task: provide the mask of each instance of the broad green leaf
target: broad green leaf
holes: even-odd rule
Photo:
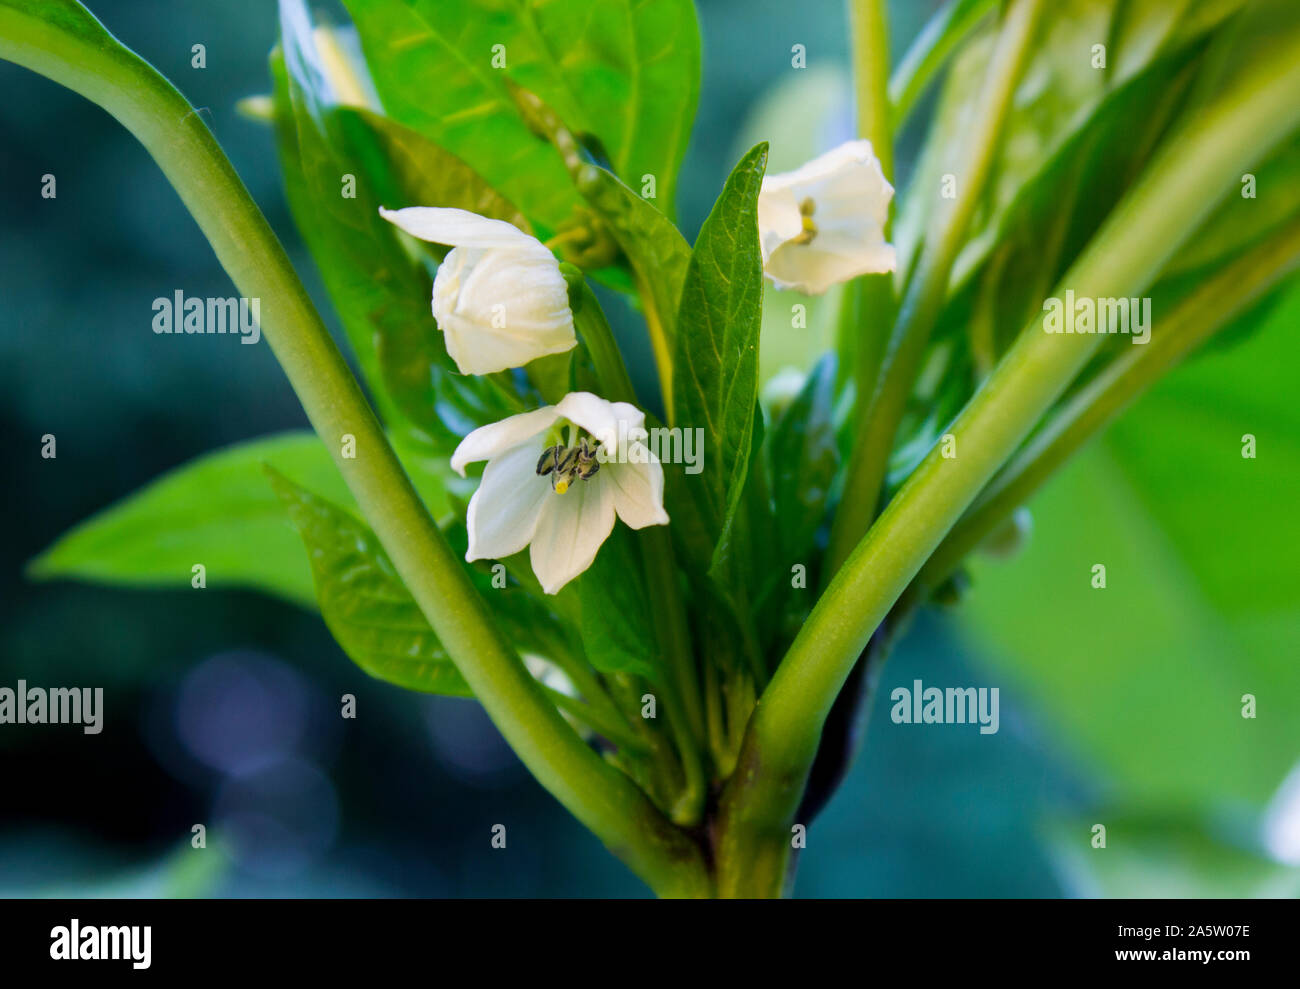
[[[699,35],[693,4],[687,0],[550,0],[544,4],[516,0],[344,0],[359,30],[372,74],[388,114],[462,158],[549,233],[561,228],[579,201],[555,153],[532,138],[507,93],[506,78],[536,93],[581,133],[595,136],[606,152],[615,174],[638,186],[645,174],[656,177],[658,202],[671,212],[677,172],[687,143],[699,89]]]
[[[190,587],[194,564],[204,565],[208,589],[249,587],[271,593],[308,608],[315,607],[310,575],[297,536],[285,523],[282,506],[266,483],[262,465],[267,462],[285,474],[343,504],[351,503],[349,494],[327,450],[314,434],[298,431],[237,445],[206,455],[154,480],[149,485],[73,528],[29,564],[28,574],[35,579],[67,578],[144,587]]]
[[[266,474],[306,547],[321,614],[337,642],[350,659],[370,675],[408,689],[452,696],[473,696],[369,527],[348,512],[267,468]]]
[[[208,589],[253,588],[314,610],[316,599],[299,539],[285,522],[282,506],[268,485],[263,470],[264,463],[335,502],[352,508],[354,502],[328,452],[317,436],[305,431],[280,434],[239,444],[203,456],[173,470],[70,530],[29,564],[28,575],[35,579],[69,578],[101,583],[154,588],[190,588],[194,564],[203,564]],[[434,517],[448,512],[447,496],[438,478],[410,456],[405,466]]]
[[[1206,351],[1159,384],[1033,500],[1034,534],[1022,556],[1004,565],[973,562],[974,586],[963,612],[975,636],[988,645],[987,658],[1032,697],[1075,749],[1108,773],[1128,799],[1205,803],[1236,799],[1261,806],[1288,772],[1300,747],[1300,667],[1294,659],[1300,637],[1300,528],[1295,525],[1295,493],[1300,490],[1300,420],[1293,398],[1298,366],[1293,330],[1300,315],[1300,292],[1294,285],[1260,330],[1232,350]],[[1257,698],[1259,717],[1242,718],[1244,694]],[[1091,587],[1092,566],[1106,565],[1106,588]],[[1256,437],[1256,458],[1242,457],[1244,435]]]
[[[734,169],[698,237],[684,283],[678,317],[672,389],[676,427],[703,429],[704,469],[694,476],[669,468],[681,476],[680,489],[690,497],[708,532],[717,540],[736,509],[749,465],[757,399],[757,363],[763,287],[762,263],[758,240],[756,203],[766,163],[767,145],[759,144]]]
[[[430,312],[432,279],[423,264],[404,249],[396,229],[378,215],[380,203],[367,180],[366,160],[348,145],[342,115],[326,77],[300,0],[282,2],[283,56],[271,59],[275,90],[275,128],[288,199],[295,221],[317,264],[334,305],[385,420],[394,424],[409,422],[436,448],[447,451],[475,426],[504,417],[506,408],[489,382],[458,374]],[[482,185],[464,185],[466,194],[477,198],[482,192]],[[345,175],[356,178],[344,196]]]

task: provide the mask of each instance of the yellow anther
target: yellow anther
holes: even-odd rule
[[[569,484],[569,480],[560,480],[556,482],[554,490],[558,494],[563,494],[568,490]]]
[[[793,243],[802,245],[811,243],[818,233],[817,227],[813,219],[813,215],[815,211],[815,203],[810,197],[802,200],[799,205],[799,209],[801,217],[801,232],[793,238]]]

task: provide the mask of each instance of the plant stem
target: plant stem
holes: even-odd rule
[[[893,168],[891,113],[888,91],[890,58],[886,0],[849,0],[849,16],[851,36],[855,101],[858,134],[871,142],[886,178],[892,180]]]
[[[561,635],[546,635],[541,637],[545,655],[570,681],[584,702],[609,719],[622,726],[625,732],[631,725],[622,711],[617,705],[605,686],[583,659],[575,655],[569,644]]]
[[[864,433],[870,402],[885,357],[888,328],[896,315],[892,276],[885,274],[856,278],[843,287],[838,342],[842,372],[852,376],[855,386],[857,418],[854,436]],[[893,182],[893,141],[888,86],[890,57],[886,3],[882,0],[850,0],[849,7],[858,136],[870,140],[886,180]],[[887,218],[884,230],[885,239],[890,237],[891,218]]]
[[[544,686],[545,693],[556,707],[566,712],[620,748],[635,756],[645,756],[649,750],[640,739],[636,739],[625,724],[620,724],[621,718],[611,718],[606,712],[553,688]]]
[[[607,764],[576,735],[499,634],[487,610],[410,483],[357,384],[270,227],[202,119],[175,88],[142,59],[119,44],[79,4],[62,4],[49,22],[6,0],[0,4],[0,56],[48,77],[104,107],[141,141],[182,198],[241,294],[264,300],[262,330],[307,413],[397,570],[477,698],[536,778],[655,890],[668,895],[707,895],[711,886],[698,845],[664,819],[632,781]],[[347,433],[355,437],[356,458],[343,458],[340,439]]]
[[[1066,403],[1047,425],[1003,468],[935,551],[907,592],[921,598],[943,581],[969,552],[976,548],[1001,520],[1027,501],[1048,477],[1092,437],[1117,417],[1156,380],[1300,267],[1300,223],[1292,223],[1231,263],[1184,298],[1160,323],[1148,345],[1129,347]]]
[[[1101,336],[1048,334],[1033,320],[950,428],[957,445],[957,458],[945,459],[937,448],[920,464],[846,562],[818,602],[762,696],[748,729],[737,772],[721,797],[721,814],[732,830],[723,843],[756,856],[788,856],[789,833],[830,707],[871,634],[976,495],[1095,353]],[[1161,268],[1251,166],[1261,160],[1300,123],[1300,37],[1259,53],[1248,66],[1185,119],[1059,284],[1058,295],[1068,286],[1078,297],[1111,298],[1138,296],[1153,282]],[[732,889],[736,880],[719,872],[719,890]]]
[[[901,129],[921,96],[951,55],[967,36],[995,7],[995,0],[955,0],[945,6],[930,19],[904,55],[890,78],[888,88],[894,127]]]
[[[918,267],[902,303],[875,383],[857,394],[858,431],[845,476],[844,491],[832,525],[824,572],[828,582],[836,573],[873,520],[894,439],[931,332],[946,298],[950,273],[977,204],[981,198],[1017,82],[1027,60],[1043,5],[1042,0],[1019,0],[1008,9],[989,66],[979,111],[966,137],[961,166],[953,170],[958,183],[958,194],[950,209],[941,209],[927,239]]]

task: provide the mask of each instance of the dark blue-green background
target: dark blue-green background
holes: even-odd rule
[[[21,566],[68,527],[161,473],[215,447],[306,423],[268,348],[215,337],[157,337],[150,331],[151,301],[180,289],[190,296],[226,296],[230,285],[189,216],[144,151],[100,109],[34,75],[0,63],[0,417],[7,527],[0,555],[0,684],[98,685],[107,691],[107,730],[93,738],[66,727],[0,728],[0,892],[188,892],[243,895],[623,895],[645,890],[531,780],[472,703],[414,696],[365,677],[344,658],[316,617],[247,592],[151,592],[24,582]],[[1054,820],[1074,821],[1109,791],[1106,773],[1091,767],[1087,745],[1064,743],[1050,716],[1031,706],[1012,678],[991,677],[987,656],[948,617],[926,616],[887,666],[863,758],[810,834],[797,891],[820,896],[1051,896],[1091,891],[1076,871],[1055,860],[1044,837]],[[265,56],[276,34],[271,0],[100,0],[90,6],[119,37],[157,65],[204,114],[326,311],[318,281],[288,218],[268,130],[235,114],[235,100],[267,90]],[[790,75],[790,45],[806,44],[810,69],[832,76],[845,61],[846,31],[840,3],[707,0],[700,5],[706,53],[701,107],[681,186],[680,211],[687,233],[696,230],[737,153],[744,122],[762,96]],[[888,689],[918,678],[939,685],[1002,685],[1001,732],[981,737],[973,728],[896,726],[888,720]],[[932,3],[895,3],[893,27],[900,42],[910,39]],[[209,824],[210,850],[189,851],[190,827]],[[338,718],[338,696],[357,695],[357,720]],[[490,827],[508,826],[508,850],[489,850]],[[40,436],[57,435],[58,459],[40,459]],[[40,198],[41,175],[57,176],[57,199]],[[191,45],[206,45],[207,68],[191,69]],[[827,129],[848,131],[848,116],[830,114]]]

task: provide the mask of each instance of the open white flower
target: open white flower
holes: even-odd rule
[[[577,344],[566,284],[553,253],[535,238],[504,221],[486,218],[465,210],[433,207],[411,207],[393,211],[380,208],[381,216],[418,239],[454,247],[439,266],[433,286],[432,312],[446,339],[447,351],[463,374],[485,374],[521,366],[539,357],[565,352]]]
[[[808,294],[823,294],[830,286],[864,274],[892,272],[896,264],[894,247],[885,241],[884,228],[894,190],[886,178],[868,140],[849,141],[811,161],[795,171],[764,177],[757,206],[760,243],[765,273],[779,289],[795,289]]]
[[[531,546],[530,563],[545,592],[552,595],[588,568],[613,527],[616,516],[633,529],[670,522],[663,506],[664,469],[645,443],[644,414],[628,403],[611,403],[587,392],[574,392],[557,403],[476,429],[465,437],[452,456],[451,466],[463,476],[468,463],[487,460],[479,487],[469,502],[467,522],[469,541],[467,560],[504,558]]]

